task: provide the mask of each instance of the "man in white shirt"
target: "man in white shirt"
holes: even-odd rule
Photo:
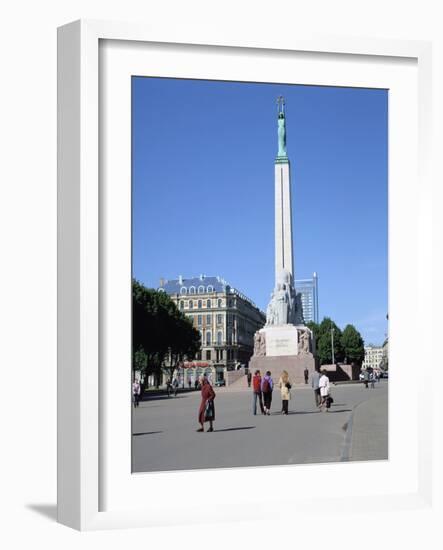
[[[325,370],[320,371],[322,374],[319,381],[319,385],[321,398],[321,402],[319,406],[319,407],[321,411],[323,406],[327,413],[328,412],[328,408],[326,406],[326,401],[330,391],[330,382]]]

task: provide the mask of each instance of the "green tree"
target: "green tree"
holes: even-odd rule
[[[329,317],[325,317],[320,324],[314,327],[314,336],[317,331],[316,340],[316,352],[320,365],[326,364],[330,364],[334,361],[335,363],[343,361],[344,357],[344,353],[341,341],[342,333],[340,329]],[[334,359],[332,356],[332,340],[334,344]]]
[[[156,374],[157,384],[160,379],[162,370],[167,369],[172,377],[180,362],[186,358],[192,359],[200,347],[200,334],[192,325],[191,321],[178,309],[173,301],[165,292],[149,289],[134,279],[133,282],[133,369],[138,369],[143,360],[146,374]]]
[[[347,363],[354,363],[361,365],[364,359],[365,354],[364,347],[364,341],[361,335],[353,325],[349,324],[345,327],[341,337],[341,342],[344,353],[345,358]]]

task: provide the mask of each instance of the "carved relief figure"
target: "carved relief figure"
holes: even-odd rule
[[[287,291],[281,286],[283,285],[278,284],[275,294],[275,310],[276,324],[280,325],[288,323],[289,313],[289,307]]]
[[[262,356],[266,356],[266,335],[263,331],[263,333],[260,333],[260,355]]]
[[[270,301],[267,308],[266,321],[266,325],[271,325],[275,324],[274,300],[274,293],[271,293],[270,300]]]
[[[257,331],[254,336],[254,356],[259,356],[260,350],[260,333]]]
[[[258,357],[261,356],[265,356],[266,354],[266,340],[265,333],[260,333],[262,332],[257,331],[254,336],[254,356]]]
[[[299,351],[303,353],[309,353],[310,351],[310,337],[309,330],[304,330],[299,332]]]

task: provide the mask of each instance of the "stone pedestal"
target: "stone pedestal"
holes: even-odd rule
[[[256,369],[260,370],[262,377],[266,371],[271,371],[271,376],[275,384],[277,384],[283,370],[287,371],[292,384],[304,384],[304,371],[307,367],[310,376],[315,369],[315,359],[312,353],[298,353],[300,354],[289,356],[254,356],[250,359],[249,368],[253,374]]]
[[[288,372],[291,382],[294,384],[304,383],[304,370],[307,368],[310,374],[315,370],[315,359],[312,353],[304,350],[299,341],[299,333],[304,334],[308,329],[302,326],[287,325],[271,325],[263,328],[257,333],[261,338],[262,345],[257,347],[256,352],[249,362],[249,368],[253,374],[258,368],[263,376],[266,371],[271,371],[272,378],[277,384],[283,370]]]

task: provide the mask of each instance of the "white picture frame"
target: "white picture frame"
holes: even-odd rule
[[[371,86],[397,76],[408,101],[403,105],[401,99],[390,108],[390,180],[404,183],[404,205],[398,209],[399,189],[394,185],[390,200],[390,248],[398,257],[390,265],[390,320],[391,386],[400,379],[399,364],[406,374],[414,373],[412,361],[399,344],[414,336],[419,326],[417,319],[432,315],[428,298],[431,291],[426,275],[432,263],[431,212],[432,181],[429,174],[431,131],[431,44],[424,42],[377,40],[346,37],[302,36],[286,37],[279,40],[253,36],[252,31],[240,39],[225,33],[223,40],[186,35],[186,31],[166,33],[135,24],[80,20],[60,28],[58,35],[58,282],[58,521],[79,530],[180,524],[180,510],[186,498],[188,510],[193,511],[192,522],[213,521],[216,508],[218,521],[235,521],[239,512],[228,505],[233,485],[242,489],[236,501],[242,505],[242,518],[260,518],[269,513],[260,494],[248,493],[262,468],[233,470],[145,474],[134,476],[124,469],[131,452],[123,438],[129,412],[124,412],[124,391],[116,400],[113,441],[107,429],[109,397],[129,373],[125,369],[103,376],[103,327],[108,293],[119,280],[103,282],[109,262],[115,261],[115,254],[123,254],[129,263],[126,232],[113,257],[107,253],[106,240],[112,238],[108,221],[121,201],[127,206],[127,197],[106,195],[106,182],[100,172],[103,136],[98,121],[107,108],[101,104],[100,83],[109,84],[108,75],[101,81],[101,64],[111,66],[110,79],[132,73],[127,52],[138,50],[129,58],[146,63],[143,47],[151,48],[148,59],[159,67],[154,76],[199,76],[203,64],[182,63],[181,74],[171,66],[170,73],[159,74],[169,62],[161,53],[166,47],[177,57],[180,51],[207,58],[216,79],[223,65],[214,52],[224,52],[232,61],[250,55],[252,67],[258,63],[256,56],[271,57],[284,68],[296,55],[315,64],[317,57],[324,67],[338,60],[343,66],[343,76],[325,77],[324,85],[344,83],[351,67],[357,69],[349,78],[349,85]],[[271,467],[276,484],[268,498],[273,502],[281,498],[299,513],[317,513],[320,502],[326,498],[330,506],[339,505],[342,512],[369,504],[383,510],[428,507],[432,502],[431,423],[424,382],[408,386],[411,406],[404,416],[411,430],[404,457],[397,451],[405,435],[394,429],[398,441],[393,441],[390,433],[391,464],[372,463],[372,472],[393,482],[359,490],[355,485],[367,464],[308,465],[302,470],[315,478],[320,471],[331,474],[328,484],[331,496],[281,495],[279,476],[298,476],[288,467]],[[211,510],[199,509],[189,496],[195,483],[208,482],[218,489]],[[147,505],[134,500],[134,484],[140,486],[148,480],[152,497]],[[406,259],[400,248],[401,238],[409,238],[411,271],[405,278],[400,271]],[[169,484],[182,488],[174,502],[163,503],[160,490]],[[414,136],[402,136],[398,126],[402,106],[414,104],[412,112],[405,112],[405,128],[410,128]],[[124,152],[130,151],[126,121],[119,121]],[[402,297],[408,288],[408,308],[415,316],[407,325]],[[400,422],[391,406],[399,395],[390,387],[390,415],[392,422]],[[117,95],[106,99],[118,102],[127,92],[114,81]],[[424,350],[421,359],[430,362],[431,348]],[[127,183],[127,162],[119,173]],[[104,53],[100,49],[105,42],[115,45]],[[400,161],[401,146],[407,154],[403,167]],[[393,467],[403,469],[395,480]],[[408,87],[408,82],[418,83],[417,89]],[[388,64],[384,69],[377,66],[379,62]],[[122,295],[122,312],[127,298]],[[366,67],[360,74],[359,65]]]

